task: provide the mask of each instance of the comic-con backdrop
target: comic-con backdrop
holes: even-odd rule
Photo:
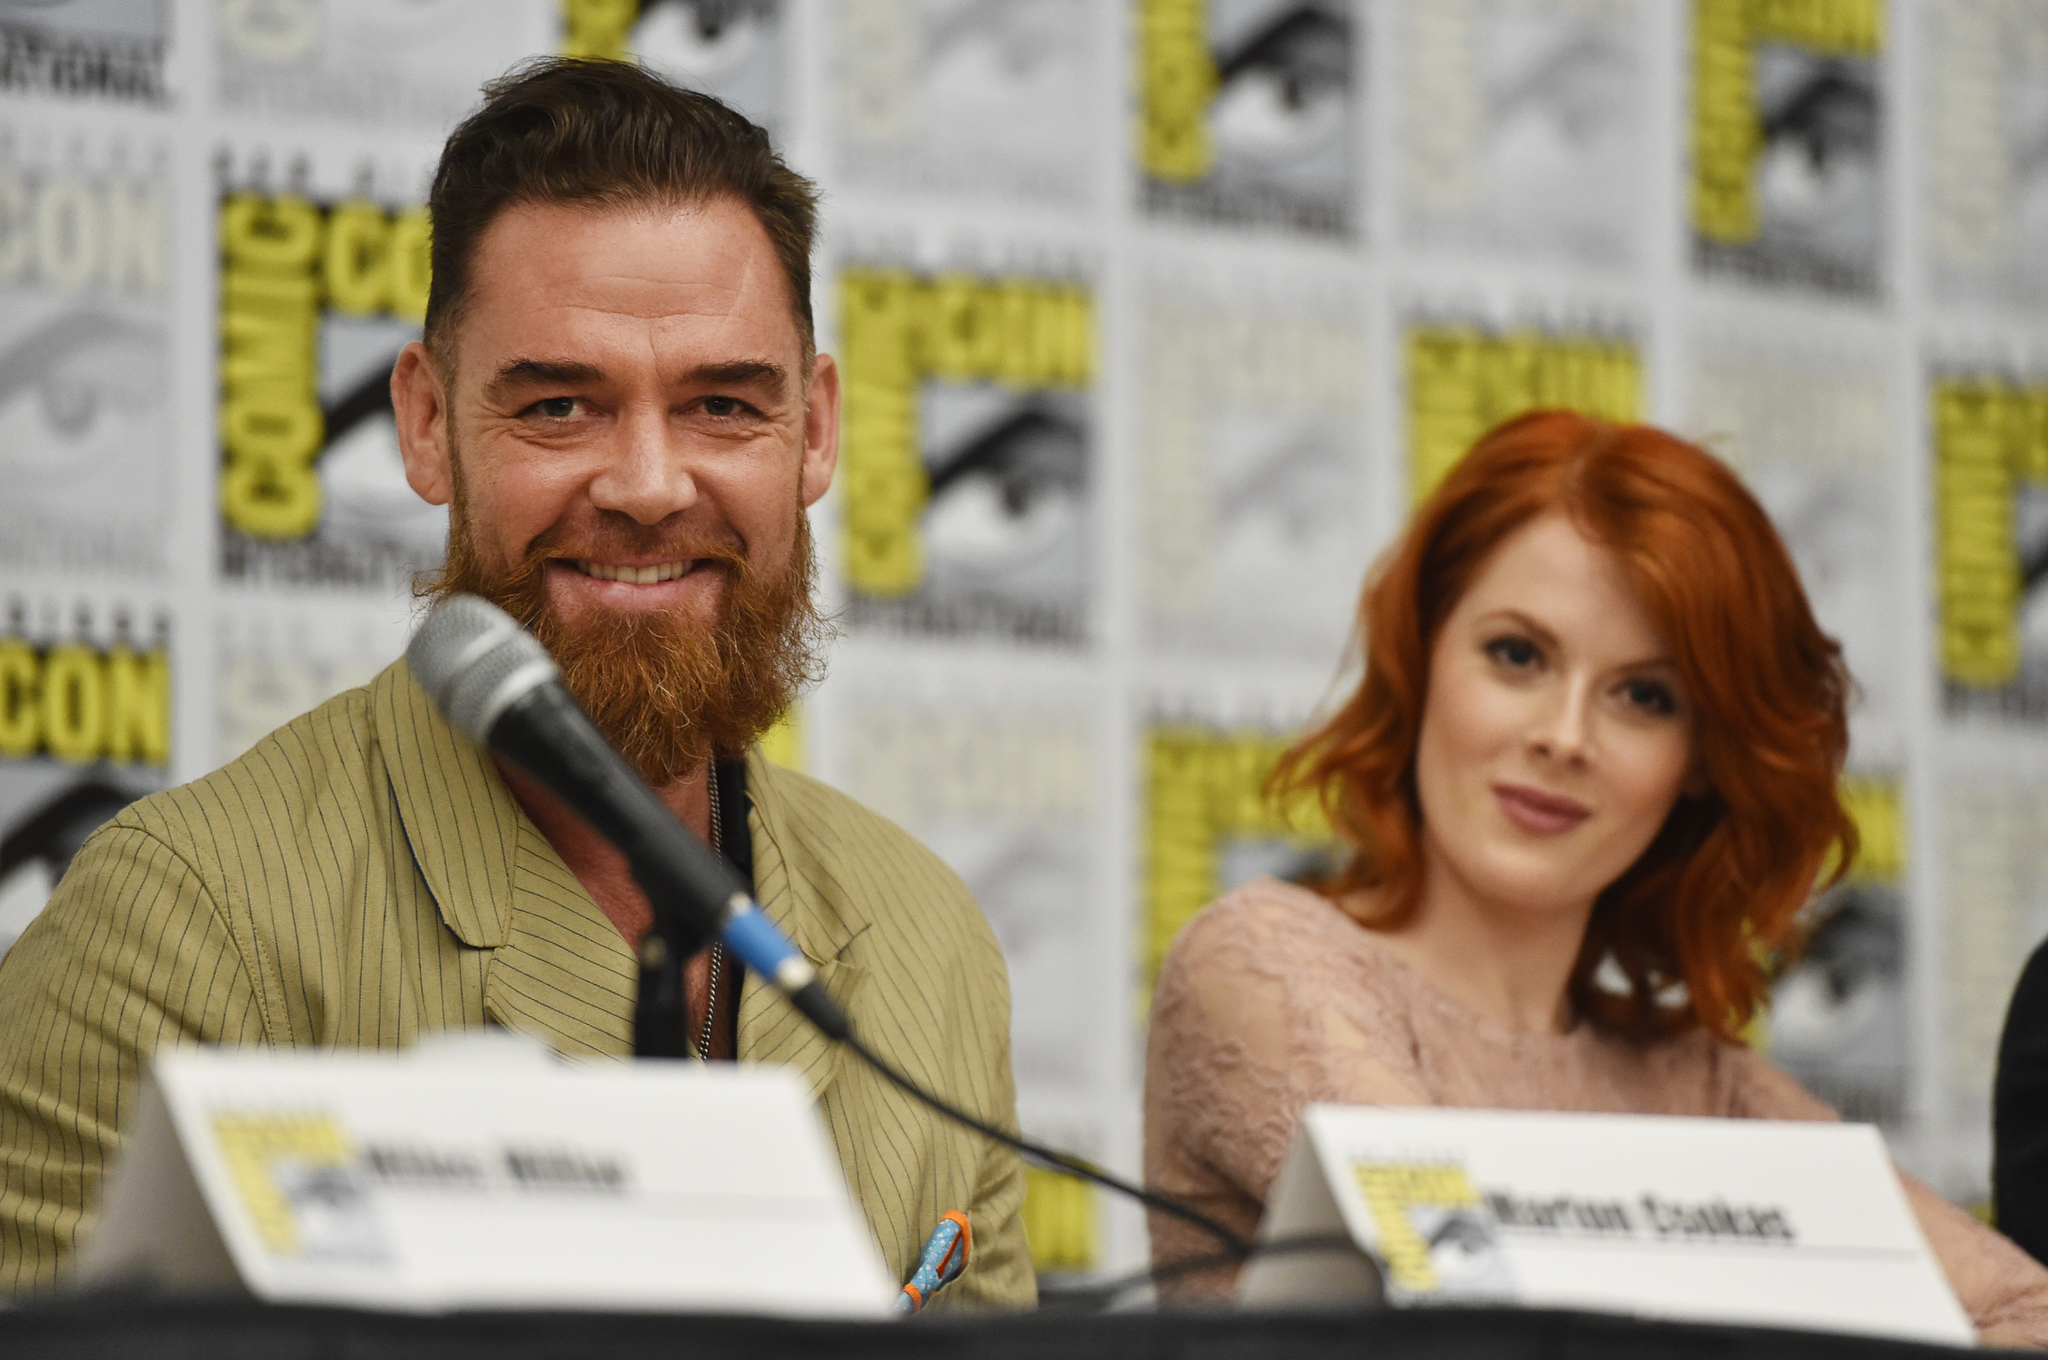
[[[405,487],[386,392],[393,356],[418,330],[427,285],[423,194],[440,139],[491,76],[538,52],[639,59],[756,117],[827,195],[818,294],[847,381],[840,483],[815,515],[841,635],[829,677],[772,736],[773,754],[859,796],[921,836],[973,886],[1010,959],[1022,1117],[1030,1131],[1135,1172],[1142,1026],[1153,973],[1176,931],[1216,893],[1254,874],[1309,875],[1334,853],[1314,820],[1259,801],[1262,773],[1336,683],[1361,575],[1415,501],[1483,428],[1536,404],[1665,422],[1719,449],[1773,512],[1861,684],[1848,793],[1867,847],[1853,877],[1812,906],[1813,943],[1754,1037],[1845,1114],[1882,1123],[1903,1163],[1965,1202],[1985,1193],[1989,1075],[2004,1000],[2048,909],[2048,0],[0,0],[0,949],[33,917],[89,831],[132,797],[202,774],[399,654],[412,618],[408,582],[439,559],[447,519]],[[1031,1185],[1031,1248],[1045,1273],[1108,1271],[1142,1259],[1140,1222],[1067,1182]]]

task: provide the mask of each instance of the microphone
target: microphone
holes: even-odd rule
[[[746,966],[774,984],[829,1040],[843,1045],[890,1084],[933,1111],[1060,1173],[1089,1181],[1201,1228],[1223,1245],[1230,1259],[1244,1260],[1259,1249],[1228,1226],[1167,1194],[1125,1181],[1091,1164],[996,1126],[936,1095],[857,1039],[844,1012],[824,990],[810,964],[771,922],[730,867],[675,818],[598,730],[560,683],[558,670],[543,646],[500,609],[474,595],[454,595],[437,605],[408,644],[410,671],[452,726],[521,767],[619,849],[655,911],[655,926],[641,946],[639,994],[635,1011],[636,1056],[683,1056],[688,1052],[680,973],[680,961],[715,936]]]
[[[680,987],[680,961],[716,937],[734,957],[778,988],[796,1008],[835,1041],[851,1035],[846,1015],[823,989],[812,966],[771,921],[730,866],[677,819],[603,736],[560,682],[558,669],[544,647],[505,612],[478,596],[450,596],[435,607],[409,643],[406,656],[413,675],[453,727],[516,764],[620,850],[653,908],[656,923],[640,949],[641,983],[635,1018],[635,1052],[642,1056],[682,1056],[688,1051]]]

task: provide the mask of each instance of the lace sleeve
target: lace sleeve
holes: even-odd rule
[[[1382,1047],[1376,1004],[1335,966],[1310,917],[1306,930],[1293,903],[1276,905],[1234,895],[1196,919],[1169,953],[1155,995],[1146,1073],[1147,1176],[1158,1188],[1185,1198],[1243,1233],[1253,1231],[1304,1106],[1315,1101],[1420,1103],[1421,1096],[1374,1052]],[[1195,1228],[1154,1215],[1153,1254],[1156,1265],[1207,1254],[1215,1249]],[[1196,1286],[1161,1294],[1215,1293],[1235,1273],[1216,1271]]]

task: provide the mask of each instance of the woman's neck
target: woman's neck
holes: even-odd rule
[[[1487,901],[1471,891],[1440,862],[1427,863],[1421,906],[1409,924],[1381,936],[1395,953],[1448,995],[1482,1015],[1511,1030],[1558,1033],[1571,1028],[1574,1017],[1569,995],[1570,978],[1581,948],[1592,902],[1576,909],[1539,911],[1523,905]]]

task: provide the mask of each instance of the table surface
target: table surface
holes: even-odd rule
[[[1951,1348],[1829,1334],[1664,1322],[1572,1312],[1472,1308],[1291,1313],[1169,1311],[1086,1315],[1058,1310],[882,1323],[811,1322],[741,1316],[504,1313],[415,1316],[331,1308],[268,1307],[243,1300],[192,1303],[105,1296],[72,1298],[0,1313],[0,1355],[9,1360],[65,1360],[85,1356],[165,1360],[529,1360],[665,1357],[830,1360],[905,1357],[956,1360],[1024,1360],[1028,1357],[1242,1360],[1266,1356],[1454,1360],[1619,1360],[1623,1357],[1677,1357],[1688,1360],[1954,1356]]]

